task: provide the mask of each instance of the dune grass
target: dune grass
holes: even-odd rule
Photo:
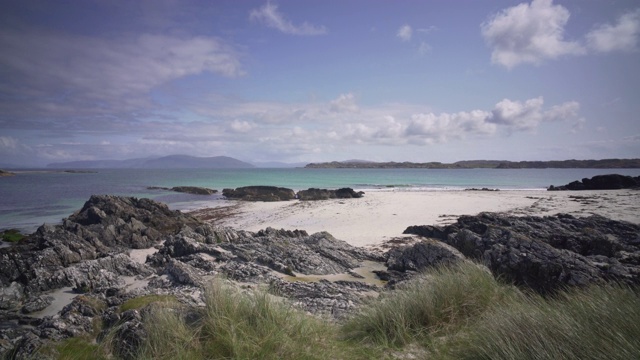
[[[351,359],[396,358],[466,359],[635,359],[640,352],[640,294],[635,290],[620,286],[595,286],[567,291],[550,298],[523,292],[512,286],[498,281],[483,267],[468,262],[454,266],[432,269],[397,289],[383,294],[345,322],[336,322],[316,317],[297,310],[284,300],[262,291],[243,291],[218,281],[205,290],[205,308],[189,308],[170,302],[151,303],[145,309],[144,328],[148,335],[136,357],[140,359]]]
[[[466,325],[488,309],[511,298],[517,298],[522,295],[513,287],[499,283],[488,271],[473,263],[464,262],[451,267],[444,267],[432,269],[413,280],[397,291],[385,294],[375,302],[364,308],[344,325],[342,329],[344,335],[347,339],[362,341],[387,347],[397,347],[418,341],[429,342],[432,338],[449,334]]]
[[[325,359],[367,359],[372,357],[372,351],[347,342],[337,340],[337,324],[306,314],[265,292],[252,292],[244,293],[230,286],[226,286],[216,281],[205,293],[205,308],[201,309],[197,320],[192,319],[190,324],[184,319],[183,312],[164,309],[152,312],[145,322],[145,328],[149,335],[148,340],[140,351],[139,358],[144,359]]]
[[[452,359],[630,359],[640,357],[640,297],[637,291],[621,286],[610,285],[606,286],[593,286],[583,289],[573,289],[549,300],[538,296],[530,296],[517,302],[511,302],[501,307],[496,307],[487,313],[462,336],[458,336],[452,343],[450,354]]]

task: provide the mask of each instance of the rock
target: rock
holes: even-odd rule
[[[199,287],[203,286],[204,282],[201,275],[197,269],[183,262],[171,259],[165,268],[166,272],[173,281],[175,283],[183,285],[189,285]]]
[[[335,190],[320,189],[314,188],[310,188],[307,190],[302,190],[297,193],[298,199],[303,200],[323,200],[339,198],[361,198],[365,193],[361,191],[357,192],[350,188],[343,188]]]
[[[15,174],[11,172],[5,171],[0,169],[0,177],[4,177],[15,176]]]
[[[233,189],[223,189],[223,195],[228,198],[249,201],[286,201],[295,199],[295,193],[292,189],[270,186],[249,186]]]
[[[9,286],[0,288],[0,309],[5,310],[13,309],[17,307],[21,304],[24,299],[24,293],[22,284],[14,281]]]
[[[388,270],[392,270],[404,272],[409,271],[421,271],[430,267],[441,265],[453,264],[464,259],[464,255],[454,248],[441,242],[430,239],[426,239],[411,246],[392,248],[387,254],[387,259],[386,263]]]
[[[51,296],[37,296],[27,300],[23,306],[21,310],[23,314],[28,314],[43,310],[47,307],[52,304],[55,299]]]
[[[106,195],[93,195],[84,205],[80,211],[69,217],[70,222],[82,225],[89,230],[95,231],[98,235],[102,235],[108,239],[107,245],[121,244],[131,248],[146,248],[158,241],[163,234],[176,233],[185,225],[196,225],[200,223],[197,219],[177,211],[169,210],[168,205],[148,199],[139,199],[131,197],[121,197]]]
[[[640,187],[640,176],[634,177],[616,174],[611,174],[607,175],[598,175],[591,178],[585,178],[580,181],[574,181],[568,184],[561,186],[555,186],[551,185],[548,189],[549,191],[568,190],[612,190],[619,189],[636,188]]]
[[[570,215],[560,214],[550,217],[517,217],[486,213],[475,216],[461,216],[455,224],[443,227],[431,226],[415,226],[407,228],[405,232],[434,238],[452,246],[468,257],[486,264],[495,275],[512,281],[518,285],[530,288],[540,293],[554,292],[567,286],[581,286],[609,281],[635,285],[640,283],[640,226],[630,223],[616,221],[595,215],[584,218],[576,218]]]
[[[217,190],[202,187],[186,186],[179,186],[177,187],[173,187],[171,190],[178,192],[193,194],[198,195],[212,195],[218,192]]]
[[[317,282],[289,282],[281,279],[277,279],[272,281],[270,285],[275,292],[292,300],[293,304],[301,308],[314,314],[325,315],[329,315],[338,319],[343,318],[351,312],[365,300],[371,292],[379,291],[378,287],[360,282],[344,281],[331,282],[327,280],[321,280]]]
[[[197,195],[212,195],[217,193],[218,191],[214,189],[204,188],[206,187],[184,186],[179,186],[170,188],[166,187],[150,186],[146,189],[153,190],[161,190],[172,191]]]

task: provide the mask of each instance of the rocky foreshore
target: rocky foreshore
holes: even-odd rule
[[[310,234],[303,230],[280,230],[269,228],[254,232],[217,226],[215,219],[205,222],[187,214],[169,210],[167,206],[151,200],[112,196],[92,196],[81,209],[58,225],[44,225],[12,247],[0,249],[0,354],[29,359],[39,347],[48,342],[75,336],[88,336],[99,340],[110,333],[126,353],[143,339],[144,309],[127,310],[123,305],[135,299],[167,297],[188,305],[202,306],[204,287],[213,280],[223,278],[239,287],[262,287],[311,313],[340,319],[351,313],[369,297],[383,290],[384,280],[390,288],[429,267],[471,260],[485,264],[492,274],[544,295],[569,286],[581,286],[612,281],[636,286],[640,281],[640,225],[594,216],[580,218],[562,214],[546,217],[519,217],[489,213],[459,217],[456,223],[445,226],[420,225],[407,228],[406,233],[415,236],[410,245],[391,246],[386,253],[352,246],[326,232]]]
[[[576,190],[611,190],[640,188],[640,176],[636,177],[614,174],[609,174],[607,175],[598,175],[591,178],[585,178],[580,181],[574,181],[565,185],[557,186],[551,185],[548,189],[549,191]]]
[[[46,342],[94,332],[94,324],[101,324],[100,332],[107,333],[114,326],[133,327],[142,320],[137,316],[129,317],[117,310],[122,303],[132,298],[151,295],[170,295],[187,304],[202,304],[202,288],[213,279],[222,277],[246,284],[267,284],[299,306],[313,313],[340,317],[363,301],[371,292],[381,290],[377,285],[358,282],[351,272],[367,261],[383,262],[381,254],[351,246],[325,232],[310,235],[303,231],[274,230],[270,228],[254,233],[207,224],[151,200],[111,196],[92,196],[82,209],[63,221],[61,225],[45,225],[12,247],[0,249],[0,320],[3,325],[0,329],[0,353],[22,358],[31,357],[33,351]],[[296,282],[298,276],[333,274],[344,281]],[[70,304],[55,304],[61,300],[55,296],[61,292],[78,294]],[[42,316],[49,308],[57,305],[62,309],[49,316]]]

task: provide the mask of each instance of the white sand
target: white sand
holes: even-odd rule
[[[481,212],[504,212],[515,215],[550,215],[562,212],[578,216],[597,214],[614,219],[640,223],[640,191],[628,190],[605,191],[551,192],[541,191],[500,191],[496,192],[478,191],[379,191],[367,192],[363,198],[319,201],[259,202],[246,202],[228,201],[234,208],[235,215],[214,222],[218,225],[228,226],[241,230],[255,231],[268,227],[305,230],[310,233],[327,231],[337,238],[356,246],[377,245],[387,240],[402,236],[402,232],[410,225],[430,225],[451,223],[460,215],[474,215]]]

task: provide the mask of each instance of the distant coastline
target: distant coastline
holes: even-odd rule
[[[483,168],[506,169],[543,169],[547,168],[566,169],[574,168],[579,169],[617,169],[626,168],[633,169],[640,168],[640,159],[604,159],[600,160],[572,160],[550,161],[521,161],[517,162],[498,160],[477,160],[461,161],[452,163],[430,162],[423,163],[405,162],[380,162],[354,161],[314,163],[307,164],[304,168],[357,168],[361,169],[402,168],[439,169],[472,169]]]

